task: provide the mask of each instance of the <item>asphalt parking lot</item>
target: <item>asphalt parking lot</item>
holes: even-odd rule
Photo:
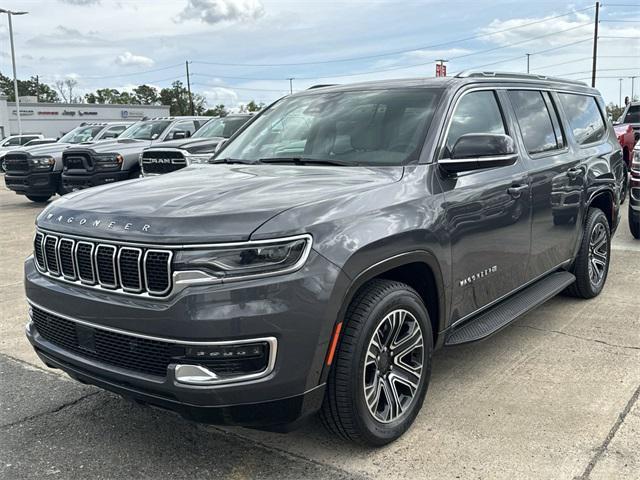
[[[355,447],[327,435],[315,418],[297,432],[284,435],[241,429],[226,429],[196,425],[171,414],[134,405],[114,395],[75,383],[58,372],[44,368],[31,349],[22,331],[28,314],[22,286],[22,262],[31,250],[34,220],[41,207],[0,186],[0,244],[3,254],[0,260],[1,323],[0,329],[0,475],[1,479],[43,478],[251,478],[518,479],[640,479],[640,306],[640,242],[631,238],[625,216],[614,239],[611,269],[604,293],[589,302],[559,296],[483,343],[438,351],[434,360],[432,380],[423,409],[411,430],[395,444],[376,450]]]

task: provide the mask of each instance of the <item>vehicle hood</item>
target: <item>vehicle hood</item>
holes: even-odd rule
[[[149,150],[162,150],[166,148],[176,148],[186,150],[191,153],[213,153],[217,144],[226,139],[222,137],[212,137],[210,138],[200,138],[182,139],[167,141],[152,146]]]
[[[105,140],[90,144],[81,144],[74,146],[74,149],[90,150],[96,153],[128,153],[142,150],[150,145],[151,141],[146,140],[124,139]]]
[[[209,243],[247,240],[255,230],[277,214],[300,205],[330,199],[332,208],[340,208],[344,196],[352,196],[363,190],[368,191],[401,180],[403,167],[386,168],[270,165],[201,165],[186,168],[171,174],[116,183],[69,194],[52,203],[38,216],[37,225],[42,228],[90,237],[162,244]]]
[[[24,152],[28,152],[32,155],[36,156],[43,155],[52,155],[54,156],[73,145],[68,143],[63,143],[55,142],[57,143],[38,145],[30,147],[23,147],[15,150]]]

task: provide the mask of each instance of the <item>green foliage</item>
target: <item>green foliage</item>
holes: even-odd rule
[[[36,77],[32,77],[28,80],[22,80],[18,79],[18,92],[19,96],[37,96],[41,102],[46,102],[51,103],[60,101],[58,94],[48,85],[37,81]],[[0,73],[0,94],[6,95],[8,97],[8,101],[15,101],[15,96],[13,79]]]
[[[622,114],[624,109],[624,105],[622,106],[615,105],[615,104],[611,102],[606,107],[607,116],[611,118],[613,120],[611,121],[616,121]]]
[[[257,104],[254,100],[250,100],[247,104],[240,107],[240,111],[243,112],[257,112],[264,108],[265,104],[263,103]]]
[[[214,108],[210,108],[203,113],[208,116],[221,117],[225,117],[228,113],[224,104],[218,104]]]
[[[191,111],[188,91],[181,81],[174,81],[171,88],[164,88],[161,90],[159,95],[161,104],[170,106],[170,114],[176,116],[191,115]],[[195,115],[204,115],[206,110],[206,99],[202,95],[193,93],[192,95]]]

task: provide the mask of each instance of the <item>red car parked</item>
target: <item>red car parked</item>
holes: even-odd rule
[[[635,141],[634,130],[630,124],[620,124],[614,125],[615,133],[623,151],[624,162],[627,168],[628,173],[631,169],[631,164]],[[624,182],[624,189],[621,195],[621,203],[625,202],[628,188],[628,182]]]

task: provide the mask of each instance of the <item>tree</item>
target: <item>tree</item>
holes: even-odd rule
[[[213,108],[209,109],[204,112],[204,115],[218,117],[223,117],[227,115],[228,115],[228,111],[226,109],[225,105],[221,104],[217,105]]]
[[[133,89],[134,94],[136,98],[137,102],[143,105],[156,105],[159,99],[159,95],[157,89],[151,86],[145,85],[143,84]]]
[[[63,80],[59,80],[55,82],[55,86],[59,93],[65,103],[72,103],[75,101],[81,99],[75,99],[73,95],[73,90],[77,85],[77,81],[71,78]]]
[[[240,111],[243,112],[257,112],[261,110],[265,105],[264,103],[257,104],[254,100],[250,100],[247,104],[240,107]]]
[[[620,106],[616,105],[612,102],[610,102],[606,107],[607,116],[610,117],[614,121],[615,121],[622,115],[624,108],[624,106]]]
[[[188,90],[180,80],[174,82],[170,88],[163,88],[160,92],[159,99],[161,104],[170,106],[170,114],[176,116],[191,115],[191,113]],[[206,99],[201,94],[192,94],[195,115],[203,115],[206,109]]]
[[[61,101],[60,100],[58,95],[49,85],[39,82],[37,77],[33,76],[28,80],[22,80],[18,79],[18,92],[19,96],[35,96],[42,102],[52,103]],[[15,101],[15,95],[13,81],[12,79],[0,73],[0,94],[6,95],[9,101]]]

